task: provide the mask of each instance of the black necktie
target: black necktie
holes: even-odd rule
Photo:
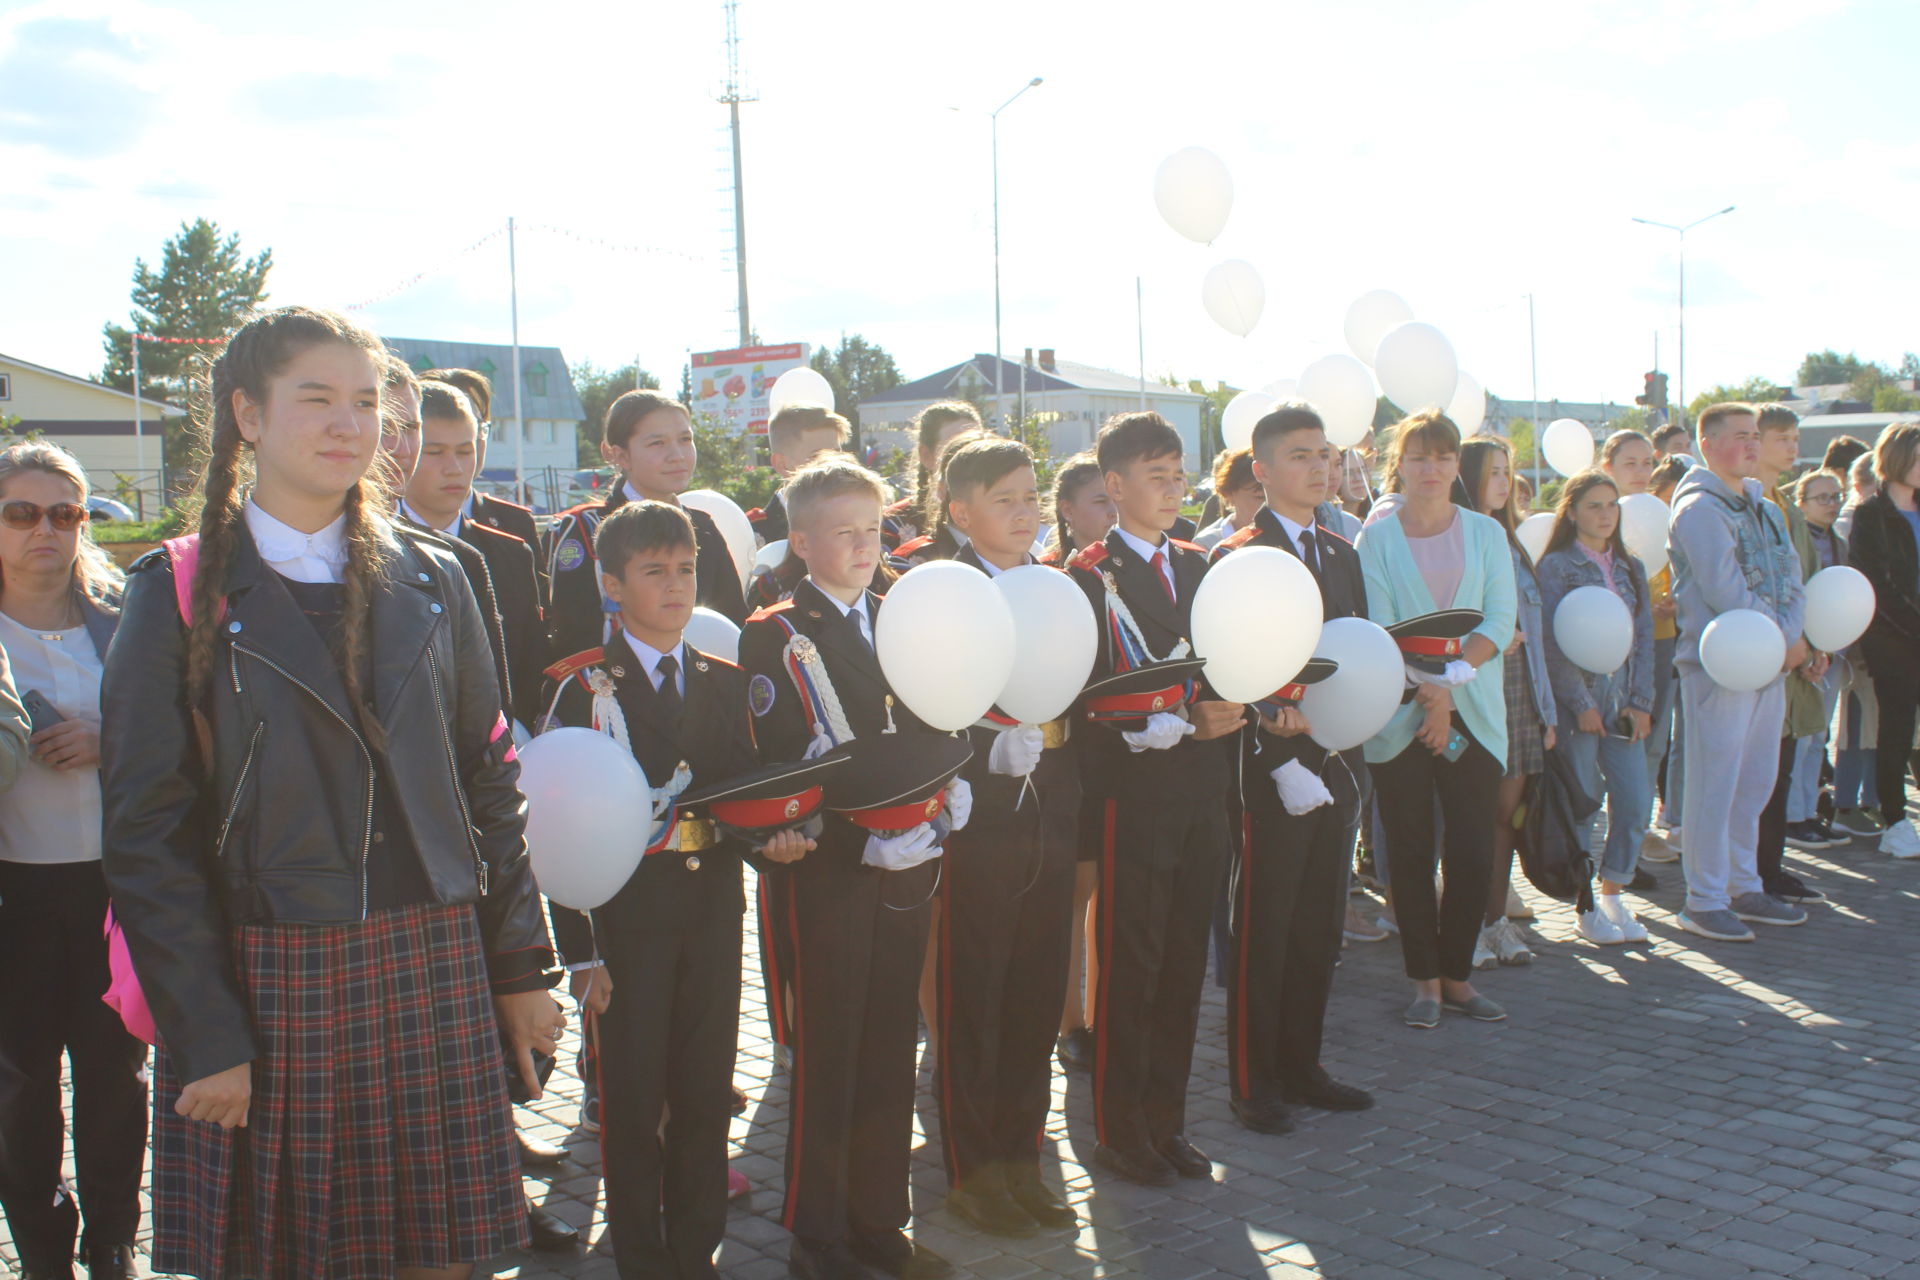
[[[867,633],[865,611],[859,604],[847,609],[845,616],[846,623],[863,647],[870,651],[872,650],[872,642]]]
[[[682,698],[677,681],[678,666],[673,655],[665,655],[659,661],[656,669],[660,679],[656,692],[663,717],[672,723],[679,719],[682,707]]]
[[[1302,530],[1300,541],[1302,558],[1317,579],[1321,572],[1321,567],[1317,543],[1312,528]]]

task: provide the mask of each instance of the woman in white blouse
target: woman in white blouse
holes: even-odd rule
[[[131,1275],[146,1130],[145,1044],[130,1035],[101,998],[108,984],[99,763],[99,692],[103,660],[116,621],[120,573],[86,534],[87,479],[74,457],[51,443],[29,442],[0,451],[0,648],[34,728],[19,775],[0,799],[0,1201],[25,1275],[68,1276],[82,1210],[86,1218],[80,1256],[93,1280]],[[72,1119],[80,1204],[62,1178],[61,1056],[71,1064],[75,1114]]]

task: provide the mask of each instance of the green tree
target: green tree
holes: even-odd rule
[[[1735,401],[1759,403],[1777,399],[1783,391],[1772,379],[1756,375],[1738,384],[1719,384],[1699,393],[1690,400],[1687,406],[1687,421],[1694,421],[1705,408],[1716,403]]]
[[[572,378],[583,407],[584,419],[577,427],[577,466],[596,467],[602,464],[599,448],[606,411],[615,399],[629,391],[637,389],[660,389],[659,379],[633,362],[611,369],[604,369],[589,361],[580,361],[571,367]]]
[[[1534,426],[1531,419],[1515,417],[1508,420],[1505,433],[1512,451],[1516,470],[1529,470],[1535,465]]]
[[[1624,430],[1631,430],[1651,435],[1651,416],[1648,409],[1642,406],[1624,410],[1605,425],[1608,433]]]
[[[758,459],[760,437],[735,432],[725,427],[712,414],[700,413],[694,416],[694,435],[698,458],[691,487],[711,489],[725,494],[746,510],[765,505],[779,483],[775,473]]]
[[[223,235],[218,224],[200,217],[165,242],[158,270],[137,258],[132,275],[130,328],[109,322],[103,328],[105,360],[101,381],[120,390],[132,390],[132,333],[173,338],[222,338],[267,300],[266,281],[273,262],[270,249],[249,258],[243,255],[238,234]],[[140,354],[141,394],[184,407],[191,401],[195,373],[204,367],[211,348],[204,345],[142,342]],[[186,474],[188,417],[167,418],[163,434],[163,464],[177,475]]]
[[[1849,399],[1867,405],[1871,411],[1881,413],[1901,413],[1920,410],[1920,397],[1898,385],[1893,374],[1884,367],[1876,364],[1867,364],[1853,379],[1849,385],[1847,395]]]
[[[860,424],[859,403],[867,397],[899,386],[903,380],[892,356],[878,345],[857,334],[842,336],[837,347],[830,350],[824,346],[814,353],[809,364],[833,386],[835,397],[835,411],[846,417],[854,428],[853,444],[858,445]]]
[[[1803,359],[1795,376],[1795,385],[1802,386],[1829,385],[1850,382],[1868,366],[1853,353],[1842,355],[1831,349],[1810,353]]]
[[[1909,352],[1904,355],[1898,371],[1898,376],[1903,379],[1910,380],[1920,380],[1920,354]]]

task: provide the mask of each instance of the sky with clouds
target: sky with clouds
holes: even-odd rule
[[[1035,74],[1046,78],[999,117],[1004,349],[1056,347],[1064,359],[1135,368],[1135,277],[1142,281],[1148,373],[1261,385],[1340,348],[1344,306],[1367,288],[1393,288],[1453,338],[1463,366],[1505,399],[1529,397],[1528,293],[1535,299],[1541,396],[1631,401],[1659,334],[1664,367],[1673,369],[1675,237],[1629,219],[1677,223],[1737,205],[1688,238],[1688,386],[1792,374],[1802,353],[1828,345],[1887,362],[1917,348],[1913,247],[1920,224],[1920,115],[1911,90],[1920,7],[1906,0],[1357,0],[1315,4],[1190,0],[1184,5],[987,0],[953,8],[858,0],[739,0],[743,66],[758,100],[743,107],[752,318],[763,341],[828,343],[857,332],[885,346],[914,378],[993,346],[989,113]],[[503,341],[510,333],[505,219],[516,217],[521,340],[608,365],[637,357],[672,382],[688,351],[734,345],[734,288],[720,0],[588,6],[335,0],[324,6],[232,2],[0,3],[0,351],[77,373],[98,371],[102,323],[126,318],[129,271],[182,221],[205,215],[273,254],[272,299],[350,308],[387,335]],[[1159,160],[1188,144],[1213,148],[1231,168],[1238,197],[1214,246],[1185,242],[1157,218],[1150,190]],[[1267,285],[1266,315],[1244,340],[1215,327],[1199,304],[1202,274],[1230,256],[1254,262]]]

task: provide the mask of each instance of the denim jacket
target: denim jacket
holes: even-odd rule
[[[1598,709],[1608,725],[1625,709],[1633,709],[1652,714],[1654,699],[1653,621],[1645,567],[1636,557],[1616,555],[1613,571],[1613,589],[1626,605],[1633,620],[1633,642],[1625,665],[1609,675],[1596,675],[1577,666],[1561,652],[1550,623],[1564,596],[1581,586],[1607,586],[1601,567],[1575,545],[1544,554],[1537,569],[1548,626],[1545,631],[1548,660],[1555,696],[1572,719],[1589,709]]]
[[[1556,728],[1557,716],[1547,662],[1546,635],[1541,591],[1533,568],[1523,551],[1511,547],[1516,583],[1518,628],[1525,638],[1522,654],[1526,663],[1537,713],[1544,727]]]

